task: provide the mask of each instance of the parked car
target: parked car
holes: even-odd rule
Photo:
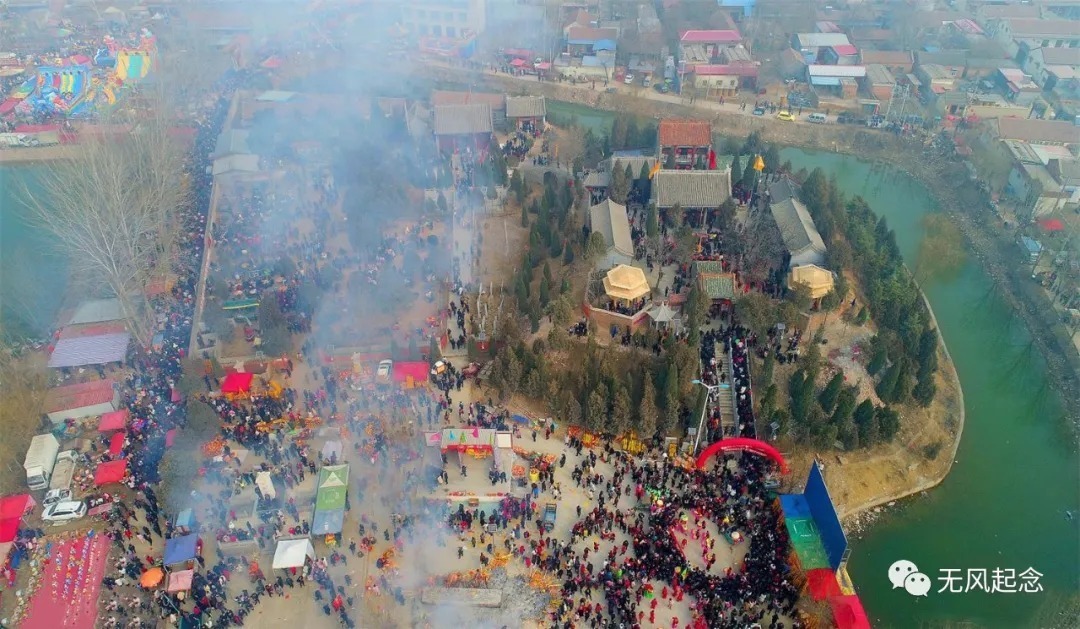
[[[753,110],[752,114],[758,116],[762,116],[766,113],[766,109],[763,107],[757,107]]]
[[[857,117],[849,112],[842,112],[837,115],[836,122],[839,124],[851,124],[855,119]]]
[[[45,507],[48,507],[61,502],[70,501],[73,495],[70,489],[52,489],[47,492],[42,502]]]
[[[787,111],[779,111],[776,116],[777,119],[783,121],[795,121],[795,117],[791,113]]]
[[[634,78],[635,78],[633,74],[627,74],[624,80],[626,84],[633,84]]]
[[[393,364],[392,360],[387,359],[379,362],[376,374],[376,380],[380,382],[386,382],[390,381]]]
[[[827,122],[827,118],[825,114],[815,112],[808,115],[807,120],[812,123],[819,124],[823,124]]]
[[[62,501],[47,507],[42,516],[43,520],[50,522],[62,522],[76,520],[85,516],[87,509],[86,504],[82,501]]]

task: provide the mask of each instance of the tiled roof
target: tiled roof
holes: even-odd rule
[[[733,273],[724,272],[721,262],[715,261],[699,261],[694,263],[694,270],[699,286],[710,300],[732,300],[735,295],[735,277]]]
[[[1051,120],[1025,119],[1008,117],[997,119],[998,134],[1001,139],[1013,139],[1031,142],[1073,144],[1080,143],[1080,128],[1066,120]]]
[[[698,76],[725,76],[758,77],[758,68],[755,63],[743,63],[721,64],[698,64],[694,65],[692,71]]]
[[[590,207],[590,219],[592,231],[603,234],[606,244],[625,256],[632,257],[634,252],[633,244],[630,227],[627,215],[626,207],[611,200],[607,199],[596,205]]]
[[[896,82],[894,75],[884,65],[874,64],[870,64],[866,66],[868,81],[873,85],[894,85]]]
[[[1080,36],[1077,22],[1069,20],[1060,19],[1048,20],[1033,18],[1007,18],[1003,20],[1009,25],[1012,37],[1024,37],[1057,36],[1075,38]]]
[[[1037,49],[1042,56],[1044,65],[1076,65],[1080,66],[1080,49],[1074,48],[1056,48],[1047,47]]]
[[[83,302],[78,306],[74,314],[68,322],[69,325],[94,323],[121,320],[123,316],[119,300],[115,298],[107,299],[91,300]]]
[[[784,246],[793,257],[810,250],[825,254],[826,247],[806,207],[795,196],[785,200],[772,202],[769,207],[773,217],[780,230]]]
[[[579,26],[573,26],[568,29],[567,38],[568,42],[597,42],[603,40],[618,40],[618,29],[609,27],[601,28],[595,28]]]
[[[737,43],[742,41],[742,37],[738,30],[730,29],[723,30],[690,30],[682,31],[680,35],[680,43],[697,43],[701,44],[708,43]]]
[[[435,107],[434,124],[434,131],[436,135],[451,135],[490,134],[493,128],[491,108],[485,104],[472,104],[470,105],[441,105]]]
[[[89,365],[98,365],[125,360],[130,340],[130,335],[127,331],[87,336],[75,336],[61,339],[57,342],[48,362],[49,368],[75,367]]]
[[[48,390],[45,396],[44,413],[52,413],[79,408],[111,401],[115,395],[114,388],[114,382],[110,380],[99,380],[90,382],[53,388]]]
[[[864,64],[879,64],[889,66],[913,65],[913,56],[911,51],[861,50],[861,62]]]
[[[506,99],[506,116],[509,118],[519,118],[544,117],[546,114],[546,103],[543,96],[530,96],[512,97],[508,96]]]
[[[711,146],[711,126],[709,121],[684,119],[664,119],[659,123],[658,132],[658,138],[661,146]]]
[[[658,207],[669,208],[677,204],[684,209],[718,207],[731,196],[730,170],[661,170],[655,175],[652,187],[653,195]]]
[[[486,104],[493,110],[498,110],[506,107],[505,96],[501,94],[478,92],[433,90],[431,97],[431,102],[433,106],[449,105]]]

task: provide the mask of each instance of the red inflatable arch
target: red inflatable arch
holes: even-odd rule
[[[756,439],[746,438],[728,438],[714,443],[707,447],[697,458],[696,465],[699,469],[703,469],[707,462],[718,453],[725,452],[746,450],[758,455],[767,457],[777,463],[783,474],[789,473],[789,466],[779,451],[767,443]]]

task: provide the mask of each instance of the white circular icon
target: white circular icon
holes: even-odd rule
[[[931,582],[928,576],[919,572],[915,572],[908,575],[904,582],[904,588],[910,595],[917,596],[926,596],[931,588]]]
[[[913,562],[906,560],[898,560],[891,565],[888,571],[888,577],[894,589],[904,587],[906,578],[911,574],[918,572],[918,568]]]

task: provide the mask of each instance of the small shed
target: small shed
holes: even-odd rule
[[[166,541],[163,557],[163,565],[168,566],[174,565],[194,560],[197,554],[198,542],[198,535],[194,533],[168,539]]]
[[[506,101],[506,118],[517,128],[523,128],[529,130],[542,131],[546,120],[546,102],[544,96],[507,96]]]
[[[44,408],[44,412],[54,424],[68,420],[99,415],[117,410],[119,402],[119,394],[112,380],[98,380],[90,382],[53,388],[46,393]]]

